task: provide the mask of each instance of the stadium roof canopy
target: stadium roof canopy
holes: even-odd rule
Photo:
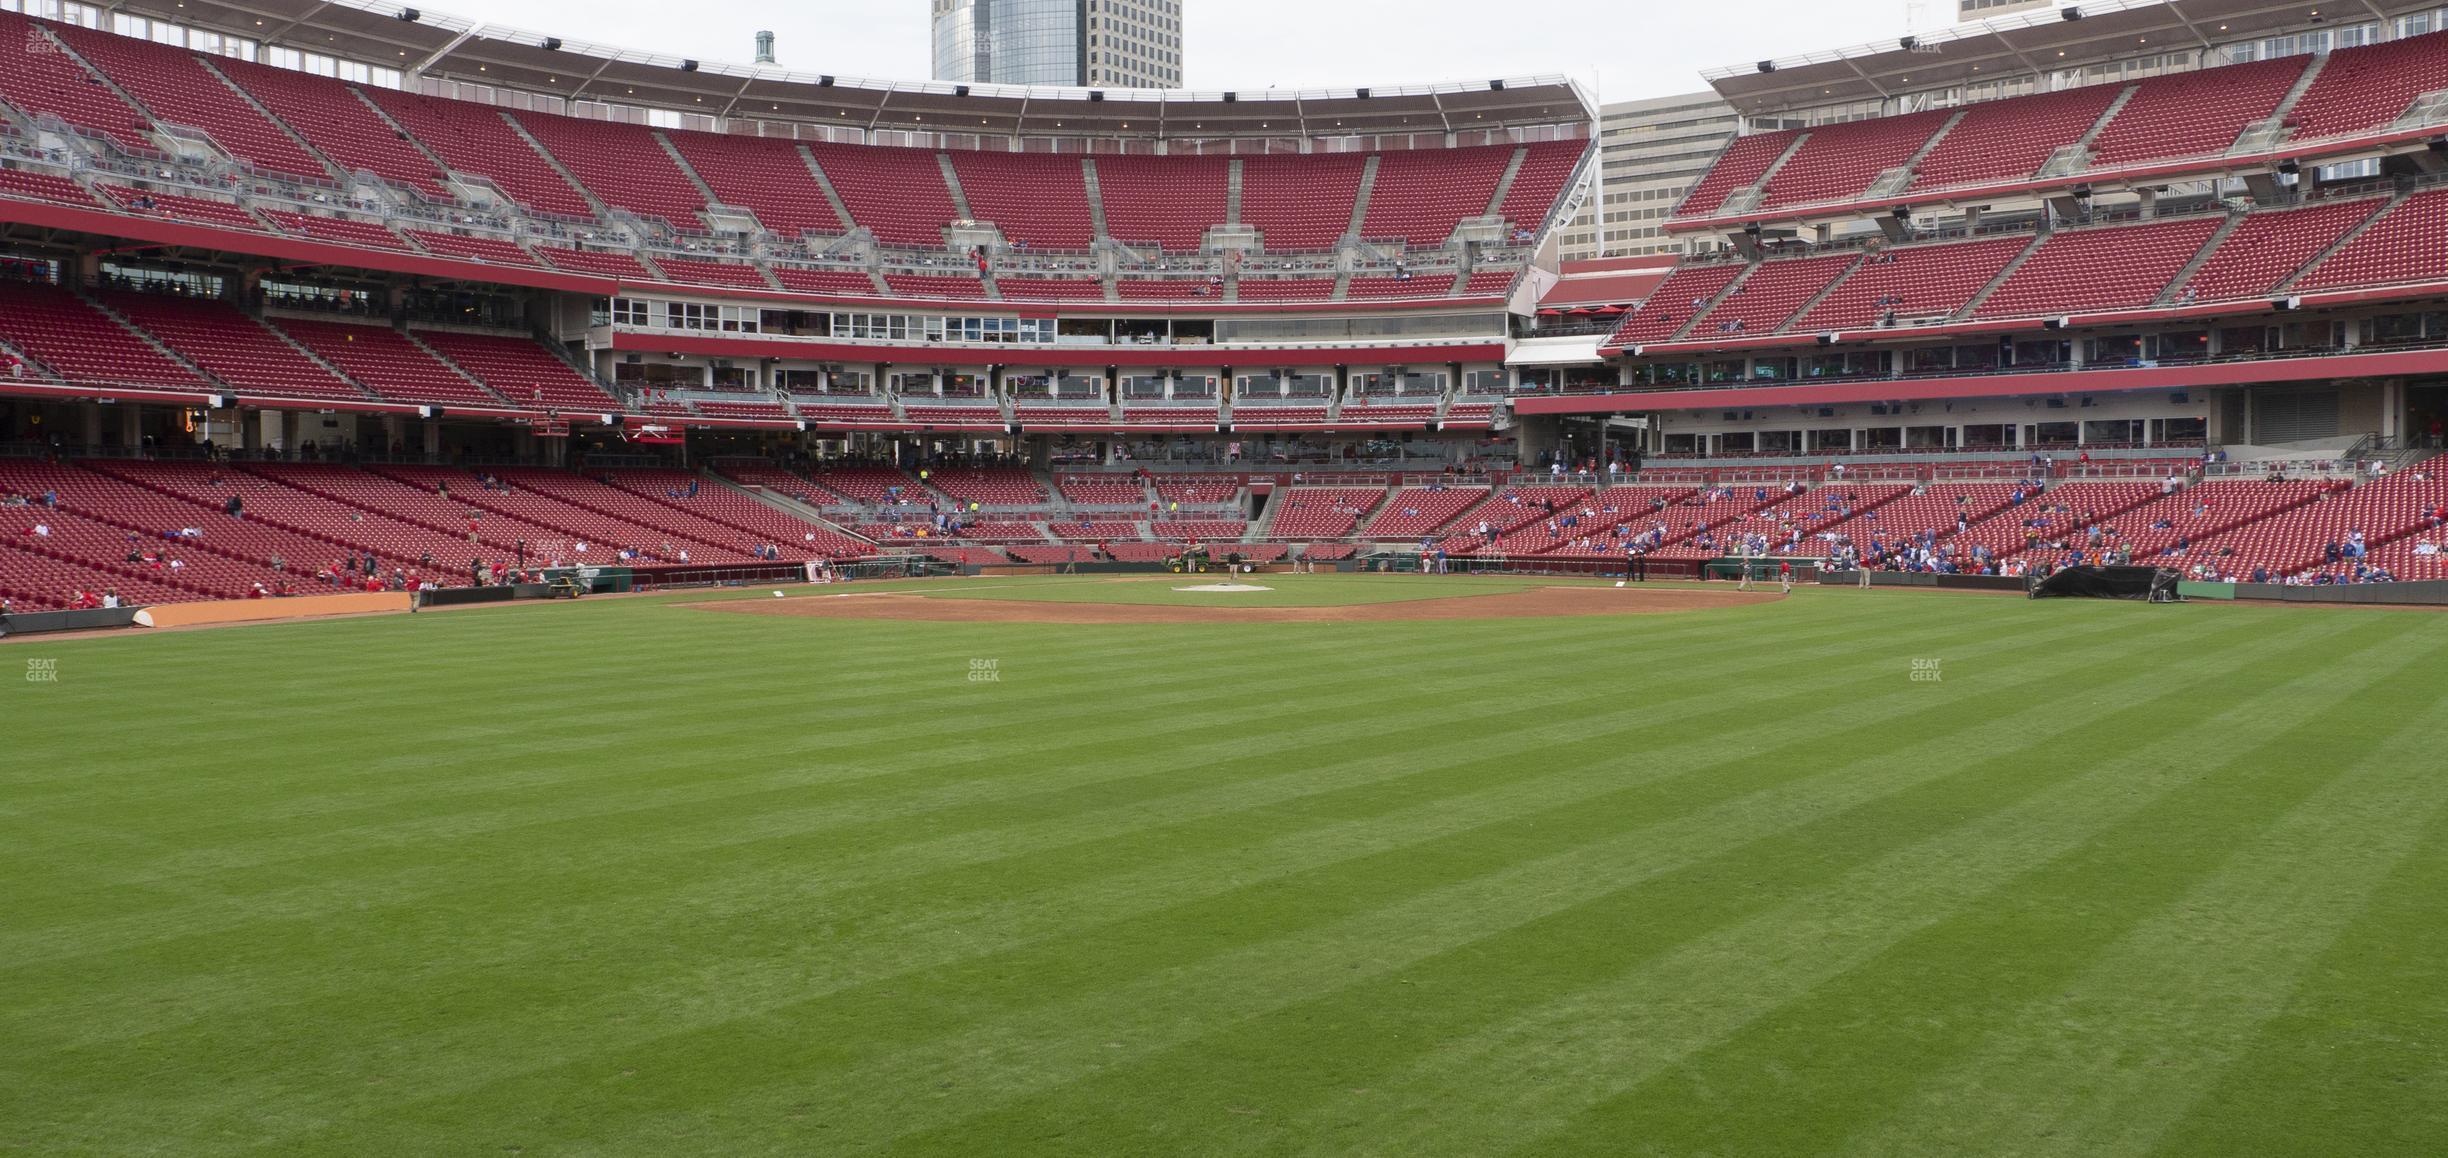
[[[1753,116],[1832,104],[1886,99],[1909,93],[2161,52],[2193,49],[2437,9],[2439,0],[2090,0],[2077,6],[1998,18],[1847,48],[1703,71],[1703,78],[1740,113]]]
[[[1230,92],[1075,89],[870,80],[764,66],[706,61],[557,37],[384,0],[131,0],[111,10],[246,36],[264,43],[399,69],[412,74],[590,100],[718,116],[814,122],[871,131],[1128,138],[1318,137],[1450,132],[1589,123],[1592,108],[1577,84],[1563,77],[1486,80],[1425,86]]]

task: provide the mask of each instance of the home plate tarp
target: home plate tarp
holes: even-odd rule
[[[2103,598],[2173,602],[2181,600],[2177,590],[2180,574],[2172,569],[2124,566],[2120,567],[2079,567],[2063,569],[2033,583],[2029,593],[2032,598],[2066,597]]]

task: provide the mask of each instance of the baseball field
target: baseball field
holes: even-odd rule
[[[2440,1155],[2448,1143],[2448,614],[2375,610],[2054,602],[1971,594],[1803,589],[1788,597],[1512,578],[1248,576],[1263,592],[1174,591],[1226,578],[964,580],[654,596],[0,646],[0,1153],[83,1155],[2217,1155]]]

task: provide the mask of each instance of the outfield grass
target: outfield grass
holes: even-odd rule
[[[0,1150],[47,1154],[1933,1155],[2436,1155],[2448,1149],[2448,692],[2448,615],[2345,610],[2044,602],[1927,593],[1807,590],[1783,603],[1663,617],[1173,628],[931,625],[705,614],[646,598],[0,647],[8,758],[0,764]],[[30,658],[57,660],[57,684],[16,682]]]

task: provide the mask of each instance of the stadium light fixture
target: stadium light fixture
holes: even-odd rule
[[[1773,60],[1759,60],[1756,65],[1757,72],[1761,74],[1767,74],[1775,72],[1777,67]]]
[[[546,51],[559,51],[563,45],[563,41],[557,37],[546,37],[541,44],[541,48]]]
[[[395,18],[406,23],[416,23],[421,21],[422,15],[418,9],[412,8],[402,8],[395,14]]]

